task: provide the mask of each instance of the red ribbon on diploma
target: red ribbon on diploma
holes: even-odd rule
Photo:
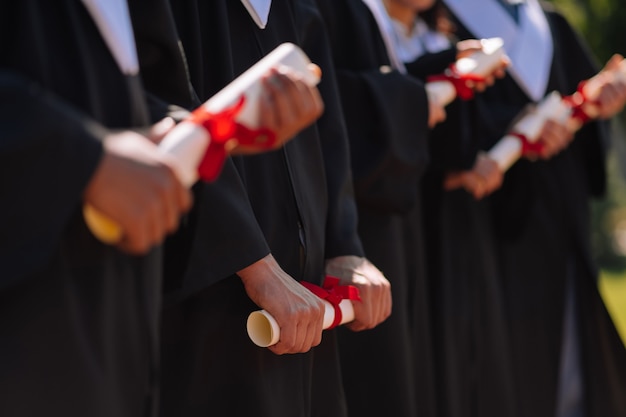
[[[527,137],[520,133],[512,132],[507,134],[517,138],[522,142],[522,155],[535,154],[539,154],[543,151],[544,147],[543,143],[538,141],[534,142],[529,141]]]
[[[474,98],[474,91],[470,85],[479,82],[483,82],[487,79],[479,75],[468,73],[470,74],[463,74],[459,73],[455,65],[451,64],[445,71],[443,74],[426,77],[428,82],[446,81],[452,83],[456,91],[458,97],[463,100],[469,100]]]
[[[339,278],[331,276],[326,276],[322,287],[316,285],[308,282],[302,281],[301,284],[311,291],[314,294],[320,298],[329,302],[334,307],[335,313],[335,317],[333,322],[329,328],[331,329],[341,324],[342,317],[342,313],[339,306],[342,300],[349,299],[347,300],[361,301],[358,288],[348,285],[345,286],[339,285]]]
[[[207,130],[210,136],[210,143],[198,169],[199,178],[206,181],[214,181],[219,174],[229,151],[239,145],[253,145],[260,148],[269,149],[273,147],[276,141],[276,135],[272,130],[265,128],[251,129],[239,123],[235,119],[242,109],[245,103],[245,95],[236,104],[218,113],[211,113],[202,106],[196,109],[187,120]]]
[[[576,93],[569,96],[564,97],[563,99],[572,109],[572,115],[571,117],[577,120],[582,124],[585,124],[593,118],[584,110],[584,105],[587,104],[599,105],[599,102],[595,100],[591,100],[585,95],[584,90],[587,81],[583,81],[579,83]]]

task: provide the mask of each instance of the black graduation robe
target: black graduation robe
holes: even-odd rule
[[[352,196],[345,130],[336,96],[333,72],[317,12],[312,2],[281,0],[273,2],[267,28],[260,31],[240,2],[220,1],[172,0],[171,4],[188,61],[192,82],[201,100],[205,100],[281,43],[287,41],[299,44],[322,69],[324,75],[320,87],[326,112],[316,124],[302,132],[282,149],[268,154],[235,158],[215,184],[198,186],[196,207],[184,236],[168,254],[166,285],[172,302],[164,311],[163,329],[164,377],[162,411],[164,416],[203,415],[309,416],[314,415],[340,416],[345,413],[335,348],[334,332],[325,332],[322,344],[307,354],[276,356],[268,350],[254,346],[245,333],[246,315],[258,308],[247,296],[235,272],[262,258],[270,251],[284,270],[296,279],[320,284],[324,275],[324,259],[363,252],[356,234],[356,214]]]
[[[139,77],[126,77],[121,73],[88,12],[79,1],[50,1],[1,2],[0,14],[0,176],[3,180],[0,189],[1,212],[3,219],[0,228],[0,416],[62,415],[67,416],[132,416],[151,415],[156,385],[158,311],[160,306],[161,276],[158,249],[143,257],[131,257],[97,241],[87,229],[81,214],[82,194],[102,155],[101,139],[112,130],[148,125],[148,109]]]
[[[426,247],[429,296],[432,321],[436,383],[435,392],[438,415],[453,416],[514,416],[514,392],[501,286],[501,278],[497,262],[488,198],[478,202],[464,190],[445,191],[442,186],[447,173],[472,169],[480,149],[478,141],[471,134],[475,120],[476,107],[473,101],[465,102],[457,99],[446,107],[447,119],[432,130],[429,140],[430,163],[421,183],[423,219]],[[456,46],[444,51],[422,55],[414,61],[405,64],[409,74],[421,79],[442,73],[456,58]]]
[[[375,329],[356,333],[340,328],[339,339],[342,372],[349,416],[419,416],[435,415],[434,406],[431,335],[429,325],[429,303],[426,283],[418,183],[427,161],[428,106],[424,85],[414,78],[391,69],[389,59],[376,22],[368,7],[360,0],[317,0],[328,29],[349,136],[351,157],[359,219],[359,232],[366,255],[391,281],[393,296],[392,315]]]
[[[573,291],[576,305],[577,325],[582,358],[583,388],[586,416],[626,416],[626,352],[597,289],[597,270],[591,258],[590,225],[588,198],[603,194],[605,187],[605,171],[604,160],[607,137],[605,123],[591,123],[578,132],[574,141],[565,151],[548,161],[520,161],[507,173],[503,188],[493,196],[493,210],[499,259],[503,274],[507,325],[510,333],[517,398],[516,408],[520,416],[554,416],[556,407],[567,288]],[[556,90],[565,95],[575,92],[578,82],[598,72],[587,49],[563,17],[548,7],[544,7],[554,42],[554,52],[547,92]],[[501,136],[512,119],[530,100],[514,81],[508,76],[486,92],[481,107],[482,128],[477,131],[486,149]],[[460,37],[474,37],[457,21]]]

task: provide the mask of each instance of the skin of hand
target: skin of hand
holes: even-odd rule
[[[543,148],[540,154],[538,155],[531,154],[526,156],[530,159],[536,159],[537,157],[546,160],[552,158],[569,146],[574,137],[573,133],[566,124],[562,124],[553,120],[547,120],[544,124],[538,139],[538,142],[543,143]]]
[[[276,149],[282,146],[299,132],[310,125],[322,115],[324,108],[323,102],[318,89],[305,83],[301,76],[283,66],[271,69],[262,80],[264,90],[260,98],[259,109],[260,125],[274,131],[277,139],[274,148]],[[257,153],[265,149],[261,147],[239,145],[231,150],[231,154],[244,154]],[[319,67],[313,64],[312,71],[320,73]]]
[[[504,77],[506,68],[511,63],[507,57],[503,57],[499,66],[493,73],[486,77],[484,82],[480,82],[472,83],[471,87],[478,92],[483,92],[488,87],[493,85],[496,79],[500,79]],[[456,44],[457,52],[457,60],[466,57],[468,57],[474,53],[482,50],[482,45],[480,41],[481,40],[471,39],[461,41]]]
[[[380,270],[365,258],[354,256],[339,256],[326,261],[326,274],[339,278],[341,285],[351,285],[359,288],[361,302],[354,302],[355,320],[345,326],[354,331],[359,331],[376,327],[390,316],[392,307],[391,285]]]
[[[431,129],[435,127],[439,123],[444,122],[447,116],[445,109],[431,94],[429,94],[427,89],[428,107],[429,107],[428,120],[428,127]]]
[[[599,114],[599,118],[604,119],[609,119],[621,111],[626,103],[626,83],[620,80],[620,77],[616,76],[616,72],[620,70],[620,65],[624,58],[618,54],[614,54],[600,73],[594,77],[596,81],[601,83],[600,90],[596,100],[599,104],[595,106]]]
[[[187,212],[192,204],[192,195],[177,179],[172,168],[175,164],[169,157],[158,151],[154,141],[158,141],[158,137],[148,138],[134,131],[124,131],[110,134],[103,142],[104,154],[84,193],[84,201],[120,224],[125,234],[118,247],[127,253],[138,255],[146,253],[154,246],[160,244],[167,235],[177,229],[181,215]]]
[[[282,270],[271,254],[264,258],[237,272],[244,285],[246,293],[257,305],[270,313],[276,320],[280,327],[280,339],[277,344],[268,348],[275,354],[304,353],[321,342],[323,321],[325,308],[323,301]]]
[[[448,174],[444,180],[444,190],[451,191],[459,188],[463,188],[469,193],[473,195],[477,201],[491,194],[501,187],[503,181],[504,175],[496,162],[483,153],[479,153],[472,170],[466,171],[456,172]]]

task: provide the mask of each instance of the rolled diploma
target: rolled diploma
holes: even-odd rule
[[[500,66],[501,58],[505,56],[504,43],[501,38],[490,38],[481,40],[483,46],[483,50],[474,53],[468,57],[459,59],[455,64],[457,71],[461,74],[475,74],[484,77],[488,76]],[[426,89],[430,97],[434,98],[443,106],[450,104],[456,97],[456,90],[452,83],[445,81],[435,81],[426,83]]]
[[[242,109],[236,118],[237,122],[251,128],[256,128],[259,124],[259,99],[262,88],[261,79],[272,68],[283,66],[301,76],[304,82],[312,86],[316,85],[320,79],[320,75],[309,68],[310,60],[300,48],[290,43],[283,43],[237,78],[202,105],[208,112],[217,113],[237,103],[241,96],[245,94],[246,100]],[[210,141],[209,134],[205,129],[190,122],[183,121],[174,128],[163,140],[159,145],[159,150],[173,157],[175,163],[174,168],[175,174],[185,186],[190,187],[197,181],[197,169],[205,153]],[[86,223],[94,235],[104,243],[114,244],[120,241],[123,235],[123,231],[118,223],[99,212],[89,205],[85,205],[83,212]]]
[[[275,345],[280,339],[280,327],[274,318],[266,310],[259,310],[251,313],[247,320],[247,331],[250,338],[257,346],[264,347]],[[340,324],[344,324],[354,320],[354,309],[351,301],[346,299],[340,302],[339,307],[342,313],[342,318]],[[323,329],[327,329],[333,324],[335,317],[335,308],[328,302],[324,300],[325,310],[323,322]]]
[[[564,122],[569,119],[571,111],[563,101],[560,93],[554,91],[544,98],[535,109],[518,121],[510,131],[523,135],[531,142],[535,142],[538,138],[544,123],[549,119]],[[517,137],[509,134],[500,139],[487,153],[490,159],[494,160],[503,172],[507,171],[522,155],[522,145],[521,140]]]

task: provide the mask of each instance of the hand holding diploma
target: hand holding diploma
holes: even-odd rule
[[[626,99],[626,61],[621,55],[617,54],[610,59],[602,70],[595,76],[588,80],[581,82],[577,92],[565,99],[573,110],[572,119],[570,123],[571,130],[576,131],[586,122],[593,119],[607,119],[612,117],[623,109]]]
[[[477,201],[489,195],[501,187],[504,174],[496,162],[483,153],[479,153],[471,170],[448,173],[444,180],[444,190],[449,191],[462,188],[473,196]]]
[[[302,288],[306,288],[311,294],[315,294],[319,300],[323,300],[324,312],[320,330],[331,328],[341,324],[347,324],[350,329],[356,331],[372,328],[384,321],[391,313],[391,299],[390,284],[378,269],[365,259],[354,256],[342,256],[327,261],[326,273],[335,273],[343,278],[328,275],[324,284],[320,287],[307,283],[302,283]],[[268,308],[250,313],[247,324],[248,335],[254,343],[262,347],[268,347],[276,353],[284,353],[277,350],[287,337],[286,330],[295,324],[296,317],[286,316],[286,322],[282,322],[278,316],[279,310],[272,312]],[[254,301],[253,293],[247,291]]]
[[[306,282],[301,282],[302,286],[322,300],[324,304],[324,313],[322,325],[322,330],[331,329],[342,324],[352,322],[355,317],[353,301],[361,301],[357,287],[339,285],[339,279],[331,276],[327,276],[322,287]],[[247,330],[250,338],[258,347],[270,347],[277,344],[281,339],[281,327],[271,314],[265,310],[259,310],[251,313],[248,318],[247,323]]]
[[[506,135],[487,153],[488,157],[495,161],[503,172],[507,171],[516,161],[524,155],[536,155],[547,156],[544,149],[544,142],[537,142],[542,138],[555,139],[554,145],[549,151],[559,151],[556,137],[558,128],[553,127],[557,124],[565,126],[571,115],[571,109],[562,99],[561,95],[555,91],[548,95],[534,108],[529,111],[518,121],[514,125],[510,132]]]
[[[557,101],[555,92],[545,98],[536,111],[528,115],[521,121],[522,129],[530,127],[533,132],[529,135],[519,134],[517,125],[513,130],[513,134],[518,140],[510,135],[504,137],[489,152],[490,157],[494,158],[502,169],[506,170],[523,154],[531,157],[550,158],[565,149],[573,139],[573,134],[590,120],[610,118],[623,109],[626,102],[626,61],[621,55],[614,55],[597,75],[588,80],[581,82],[577,92],[572,95]],[[544,123],[538,133],[534,130],[543,119]]]
[[[313,66],[301,50],[292,44],[283,44],[247,71],[192,113],[191,117],[174,128],[159,144],[158,150],[165,154],[178,180],[187,188],[200,178],[211,182],[216,178],[227,155],[231,153],[252,153],[276,148],[300,130],[314,121],[322,113],[323,103],[315,86],[319,80],[319,68]],[[121,242],[125,230],[119,225],[119,213],[109,212],[100,213],[103,207],[87,204],[84,210],[85,220],[94,234],[105,243],[114,244]]]
[[[238,272],[247,293],[251,300],[273,317],[273,322],[277,325],[279,333],[270,334],[269,340],[264,343],[258,343],[268,346],[271,351],[277,354],[296,353],[306,352],[321,342],[323,321],[325,312],[325,306],[323,301],[283,271],[272,256],[268,256]]]
[[[499,38],[479,40],[480,50],[474,50],[475,46],[465,46],[463,51],[470,50],[474,51],[468,56],[462,57],[443,74],[438,76],[428,77],[426,86],[429,96],[435,98],[442,106],[446,106],[458,96],[462,99],[467,100],[472,98],[475,88],[482,90],[484,86],[493,83],[493,74],[499,74],[508,61],[505,54],[503,41]]]
[[[132,131],[110,134],[103,142],[105,152],[84,193],[84,199],[86,203],[107,213],[116,213],[116,219],[126,232],[118,244],[121,249],[132,254],[142,254],[161,241],[166,234],[176,229],[180,216],[190,209],[192,200],[191,193],[175,177],[174,162],[167,156],[158,151],[153,142],[144,136]]]
[[[353,304],[354,310],[354,320],[346,326],[354,331],[359,331],[374,328],[388,318],[392,310],[391,285],[380,270],[365,258],[354,256],[340,256],[327,260],[326,265],[326,274],[339,278],[342,285],[354,286],[358,289],[361,301]]]

